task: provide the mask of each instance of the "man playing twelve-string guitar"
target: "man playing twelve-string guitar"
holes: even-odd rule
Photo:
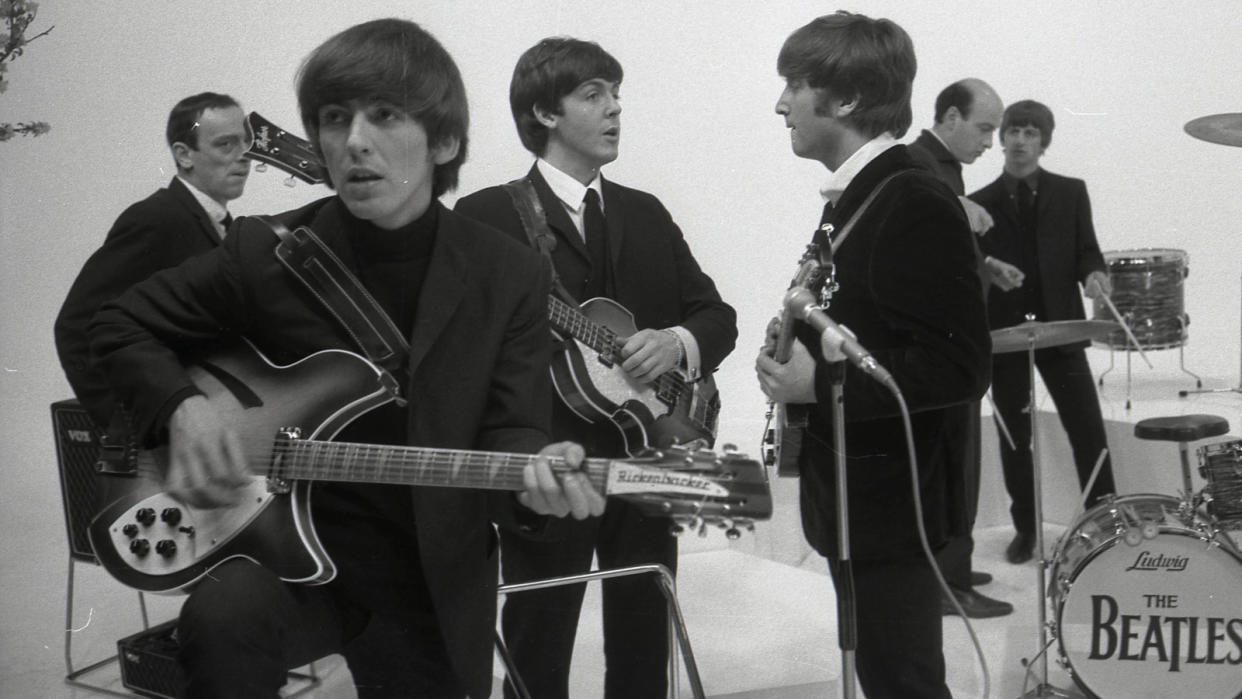
[[[321,148],[336,195],[277,217],[289,229],[308,226],[359,280],[409,342],[408,359],[397,373],[405,403],[391,402],[355,420],[338,437],[345,441],[533,453],[546,445],[549,410],[547,297],[549,282],[536,253],[444,208],[435,198],[454,186],[467,149],[467,104],[459,71],[440,43],[412,22],[378,19],[343,31],[310,53],[298,75],[298,102],[310,140]],[[274,697],[289,669],[335,651],[345,655],[360,697],[486,697],[490,692],[497,556],[490,507],[516,506],[512,495],[460,489],[317,483],[313,491],[315,532],[339,570],[335,579],[321,586],[292,585],[244,558],[217,565],[190,594],[178,626],[187,696]],[[228,507],[237,497],[237,485],[247,480],[246,453],[214,407],[189,380],[182,362],[209,344],[247,339],[276,364],[289,364],[323,348],[357,349],[350,335],[274,255],[278,239],[266,222],[243,218],[221,248],[139,285],[100,312],[91,326],[92,348],[147,445],[167,433],[171,454],[164,477],[166,489],[193,505]],[[543,458],[527,469],[518,501],[538,513],[581,518],[603,512],[603,499],[578,472],[556,477]],[[543,450],[577,464],[582,450],[564,443]]]

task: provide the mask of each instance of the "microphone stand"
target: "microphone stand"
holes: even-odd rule
[[[833,412],[833,442],[837,499],[837,517],[839,562],[836,568],[837,590],[838,636],[842,660],[842,695],[844,699],[853,699],[856,695],[856,665],[857,631],[854,583],[850,553],[849,514],[847,483],[843,386],[845,375],[845,361],[838,361],[827,364],[830,371],[830,400]]]

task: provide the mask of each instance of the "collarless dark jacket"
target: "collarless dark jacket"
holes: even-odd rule
[[[117,405],[105,378],[90,362],[87,328],[89,321],[104,303],[114,299],[132,285],[163,269],[176,266],[189,257],[211,250],[219,245],[220,237],[208,215],[183,182],[174,176],[168,186],[131,205],[118,217],[99,248],[88,258],[67,294],[54,324],[55,343],[61,364],[73,392],[100,428],[107,427]]]
[[[948,486],[961,464],[947,442],[959,436],[948,407],[979,399],[988,388],[991,346],[968,222],[954,193],[930,173],[916,167],[905,146],[895,146],[879,155],[858,174],[836,202],[830,222],[840,230],[880,181],[898,172],[834,254],[839,288],[831,299],[827,315],[854,332],[862,345],[893,375],[912,414],[924,523],[933,546],[954,532],[959,504]],[[844,389],[852,554],[861,559],[914,554],[921,550],[916,528],[909,463],[897,402],[886,388],[849,365]],[[816,375],[817,404],[813,405],[801,467],[803,525],[809,542],[825,556],[837,553],[831,393],[828,365],[819,358]],[[818,338],[804,326],[798,336],[816,357],[820,357]]]
[[[462,216],[443,209],[410,340],[407,436],[413,446],[531,453],[547,443],[550,385],[546,369],[550,355],[546,302],[550,279],[535,253]],[[276,235],[258,219],[241,218],[220,248],[151,277],[99,312],[91,326],[92,349],[123,402],[133,410],[139,434],[148,444],[156,438],[175,403],[191,389],[177,356],[218,340],[244,336],[278,365],[291,362],[324,348],[357,349],[323,307],[275,258]],[[486,696],[490,690],[497,562],[489,496],[483,491],[415,486],[411,491],[422,567],[455,670],[473,696]],[[278,217],[291,229],[307,224],[351,269],[355,258],[344,234],[350,224],[343,204],[334,196]],[[315,518],[333,517],[331,511],[314,510]]]
[[[1036,197],[1036,228],[1038,269],[1023,269],[1024,274],[1038,276],[1041,282],[1044,307],[1048,317],[1036,319],[1042,321],[1085,319],[1082,296],[1078,286],[1091,272],[1107,270],[1094,230],[1089,199],[1084,181],[1040,170]],[[994,228],[979,240],[985,254],[1014,265],[1020,262],[1022,244],[1016,203],[1006,190],[1003,178],[998,178],[969,197],[987,209],[996,222]],[[1008,327],[1025,321],[1020,290],[1006,292],[992,285],[988,298],[989,321],[992,328]],[[1066,351],[1086,347],[1088,342],[1064,346]]]

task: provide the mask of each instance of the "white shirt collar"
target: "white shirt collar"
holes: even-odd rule
[[[225,232],[223,221],[228,214],[227,208],[211,197],[203,192],[179,174],[176,177],[183,183],[202,207],[214,225],[219,235],[223,236]]]
[[[601,185],[601,175],[597,173],[596,177],[586,186],[570,175],[558,169],[544,159],[538,158],[536,166],[553,192],[565,205],[571,212],[581,216],[587,189],[594,189],[599,197],[602,211],[604,206]]]
[[[861,170],[873,160],[884,152],[898,143],[891,133],[885,132],[864,144],[859,148],[836,170],[830,174],[820,191],[825,200],[835,202]]]
[[[948,145],[940,135],[936,133],[934,129],[926,129],[927,133],[931,134],[947,151],[952,152]]]

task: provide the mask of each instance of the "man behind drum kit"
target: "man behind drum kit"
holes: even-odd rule
[[[1095,234],[1086,186],[1083,180],[1052,174],[1038,164],[1050,143],[1055,120],[1050,109],[1037,101],[1023,100],[1010,105],[1003,113],[1000,136],[1005,162],[1000,178],[969,196],[992,214],[995,227],[978,241],[994,274],[988,297],[989,325],[994,329],[1017,325],[1032,315],[1038,322],[1086,319],[1077,286],[1081,281],[1084,295],[1093,299],[1111,294],[1112,288]],[[1115,490],[1103,421],[1083,342],[1036,350],[1035,364],[1054,403],[1072,449],[1081,488],[1086,488],[1101,453],[1105,455],[1086,502],[1088,507]],[[1000,446],[1005,485],[1012,499],[1011,514],[1017,533],[1005,552],[1008,561],[1017,564],[1031,560],[1036,539],[1030,424],[1023,411],[1028,408],[1031,378],[1026,353],[994,354],[992,391],[997,409],[1011,433],[1013,446],[1002,440]]]

